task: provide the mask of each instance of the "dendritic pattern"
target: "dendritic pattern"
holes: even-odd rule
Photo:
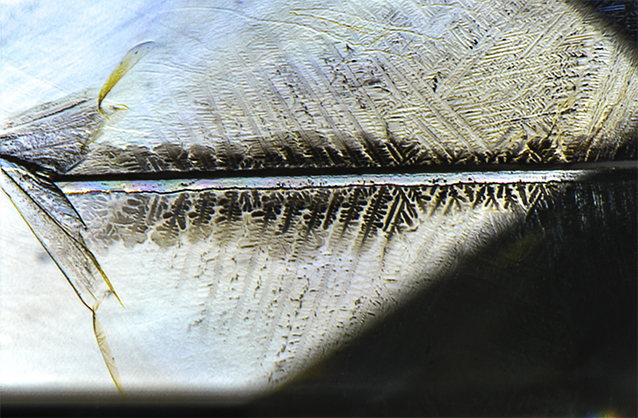
[[[232,179],[218,171],[260,170],[271,179],[306,170],[324,174],[421,171],[428,165],[444,166],[513,163],[565,163],[635,159],[638,127],[638,71],[635,45],[615,33],[615,29],[591,9],[561,0],[537,1],[354,1],[306,0],[220,3],[217,8],[198,0],[166,6],[157,16],[158,38],[132,48],[99,92],[97,87],[29,110],[0,124],[0,178],[4,190],[93,315],[94,329],[101,352],[117,385],[119,365],[135,378],[173,383],[196,382],[227,390],[279,383],[345,341],[475,253],[552,200],[564,185],[557,181],[459,182],[398,185],[390,175],[383,184],[287,187],[225,187],[165,192],[120,189],[65,194],[54,182],[64,176],[64,181],[146,178],[182,178]],[[100,322],[117,343],[112,353]],[[247,179],[235,171],[238,184]]]
[[[65,174],[97,175],[101,174],[304,168],[353,168],[500,163],[550,163],[634,159],[638,134],[638,78],[635,48],[588,8],[579,9],[561,0],[546,2],[461,2],[451,5],[433,2],[355,2],[337,7],[328,0],[273,3],[266,9],[238,4],[229,9],[195,4],[161,16],[165,32],[148,54],[120,83],[112,98],[129,108],[106,119],[96,108],[97,88],[31,109],[0,126],[0,154]]]
[[[370,186],[292,189],[244,189],[188,191],[169,193],[86,193],[69,195],[88,227],[87,241],[119,293],[135,300],[118,315],[125,316],[153,310],[142,301],[168,299],[167,311],[181,305],[186,311],[172,330],[159,331],[169,340],[208,347],[194,364],[202,364],[204,357],[217,364],[215,376],[202,371],[198,381],[218,383],[234,364],[244,364],[245,382],[255,377],[274,384],[339,345],[411,294],[452,269],[462,259],[546,203],[560,187],[558,183],[520,183],[498,184],[472,183],[441,186]],[[111,331],[127,321],[120,319],[108,323]],[[190,365],[185,364],[173,378],[178,379]],[[163,358],[164,364],[183,360]],[[102,321],[110,315],[100,308]],[[163,297],[155,294],[170,291]]]
[[[353,237],[362,247],[368,238],[383,234],[388,241],[395,234],[412,227],[419,218],[440,213],[445,215],[470,209],[480,209],[496,211],[516,211],[527,213],[537,199],[546,199],[551,184],[522,183],[510,184],[490,184],[478,183],[441,186],[363,186],[293,190],[218,190],[166,193],[97,193],[89,198],[82,195],[72,195],[72,199],[93,233],[92,238],[106,246],[118,241],[129,247],[151,241],[161,247],[172,246],[182,239],[192,241],[207,239],[214,233],[221,233],[229,224],[246,223],[260,230],[269,230],[276,235],[285,235],[294,230],[301,241],[328,229]]]
[[[121,98],[130,108],[91,148],[91,153],[74,174],[241,169],[364,167],[398,167],[439,164],[526,163],[576,162],[634,158],[635,152],[638,95],[635,48],[612,36],[613,31],[587,9],[578,10],[566,1],[545,2],[458,2],[451,6],[436,2],[354,2],[336,7],[325,1],[284,2],[268,12],[237,6],[236,10],[203,7],[179,10],[184,21],[166,21],[167,31],[177,35],[165,41],[140,64],[140,69],[123,80],[128,92]],[[211,35],[208,28],[192,28],[188,39],[178,35],[191,13],[233,28],[231,32]],[[214,39],[224,48],[210,47],[205,39]],[[190,62],[181,51],[189,50]]]

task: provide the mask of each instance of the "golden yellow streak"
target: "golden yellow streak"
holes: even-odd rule
[[[105,116],[101,106],[103,100],[118,82],[143,58],[149,53],[155,43],[150,41],[139,44],[131,49],[127,53],[110,75],[106,82],[103,85],[98,97],[98,111]]]
[[[93,311],[93,323],[94,333],[102,356],[106,364],[108,370],[117,389],[121,395],[124,395],[124,391],[121,385],[121,379],[117,368],[115,362],[114,356],[107,341],[101,324],[97,318],[95,311]]]

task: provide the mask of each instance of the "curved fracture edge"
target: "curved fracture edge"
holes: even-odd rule
[[[115,385],[120,394],[124,395],[125,393],[121,385],[121,380],[118,369],[116,365],[114,356],[107,341],[103,328],[97,317],[97,313],[93,310],[92,312],[93,316],[93,325],[94,333],[99,348],[108,370]]]
[[[118,391],[123,394],[119,375],[112,352],[108,344],[103,329],[96,316],[97,309],[102,301],[111,294],[124,306],[96,258],[84,242],[81,233],[84,223],[64,194],[53,182],[28,170],[21,166],[0,158],[0,186],[40,243],[71,285],[83,304],[92,312],[94,333],[102,356]],[[154,42],[144,42],[130,49],[101,88],[98,96],[97,111],[108,119],[102,108],[103,100],[118,82],[152,49]],[[106,284],[107,290],[101,285]]]
[[[81,301],[93,314],[93,326],[99,349],[118,391],[123,394],[119,376],[114,357],[106,340],[105,334],[96,316],[97,309],[102,301],[111,294],[124,306],[96,258],[84,242],[79,231],[73,231],[69,225],[65,225],[61,214],[47,210],[43,202],[54,200],[59,206],[76,211],[64,194],[52,182],[48,188],[49,195],[41,188],[30,194],[24,189],[35,190],[28,182],[49,182],[45,179],[38,177],[19,165],[0,159],[0,185],[3,190],[40,243],[71,285]]]
[[[154,42],[148,41],[137,45],[128,51],[124,57],[112,72],[107,80],[103,85],[99,93],[97,109],[104,116],[108,118],[104,113],[101,106],[104,99],[116,84],[152,49]]]

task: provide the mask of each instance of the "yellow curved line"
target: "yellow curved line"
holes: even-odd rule
[[[103,84],[98,97],[98,111],[104,116],[106,116],[102,110],[101,105],[103,100],[117,83],[143,58],[149,53],[155,42],[150,41],[139,44],[131,49],[127,53],[110,75],[106,82]]]

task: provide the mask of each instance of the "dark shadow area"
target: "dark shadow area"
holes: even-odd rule
[[[586,11],[592,12],[604,20],[604,22],[610,26],[621,38],[635,47],[638,47],[638,3],[634,0],[573,0],[574,4]]]
[[[429,289],[352,346],[315,368],[277,395],[259,405],[259,413],[339,415],[584,415],[611,412],[632,416],[635,410],[636,270],[636,248],[635,181],[612,183],[608,178],[567,186],[562,196],[496,241],[477,258],[465,261],[455,274],[441,279],[436,289]]]
[[[241,407],[207,406],[205,397],[186,399],[180,404],[155,403],[117,406],[97,401],[71,407],[58,406],[2,407],[2,415],[93,416],[127,416],[143,414],[156,416],[337,415],[376,416],[602,416],[635,416],[637,412],[637,311],[638,243],[636,170],[611,170],[576,183],[566,183],[553,200],[541,203],[529,217],[497,238],[477,256],[462,261],[459,268],[390,314],[348,346],[294,379],[278,392]]]
[[[252,406],[250,413],[274,415],[361,415],[500,416],[590,416],[608,414],[635,416],[637,405],[637,256],[636,171],[627,178],[594,177],[579,183],[567,184],[559,196],[498,239],[478,257],[464,261],[453,275],[441,278],[436,287],[423,292],[349,347],[308,372],[277,394]]]
[[[632,179],[592,178],[580,183],[569,184],[555,200],[497,240],[478,257],[463,262],[452,276],[441,278],[436,288],[425,291],[350,347],[307,373],[279,393],[254,405],[255,414],[291,415],[565,416],[636,415],[636,334],[637,248],[636,183],[634,170]]]

